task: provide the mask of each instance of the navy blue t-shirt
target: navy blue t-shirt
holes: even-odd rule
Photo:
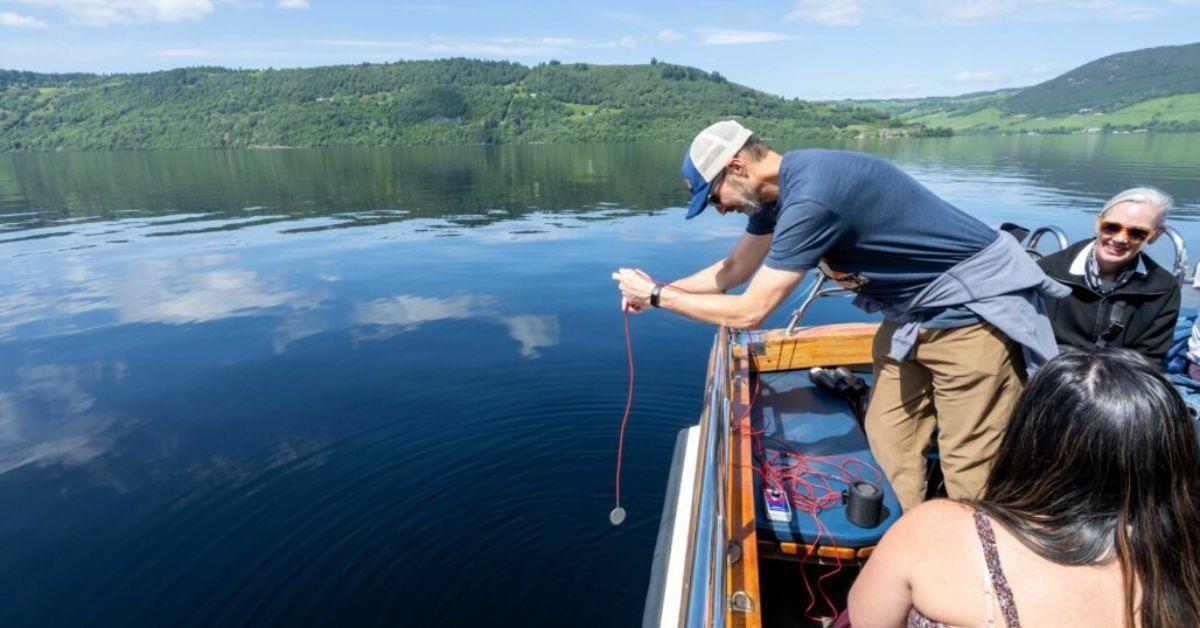
[[[781,161],[779,201],[748,218],[747,232],[758,235],[775,234],[764,265],[778,270],[806,271],[824,261],[839,282],[875,299],[899,304],[916,295],[943,272],[987,247],[998,237],[998,232],[942,199],[883,158],[857,152],[813,149],[788,152]],[[966,308],[955,308],[933,315],[924,325],[933,328],[959,327],[981,321]]]

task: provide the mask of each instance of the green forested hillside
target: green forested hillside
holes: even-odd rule
[[[513,63],[452,59],[303,69],[252,71],[204,67],[139,74],[109,75],[53,75],[0,70],[0,150],[175,148],[609,141],[689,139],[700,128],[720,118],[733,116],[767,137],[798,137],[855,134],[885,126],[887,115],[854,106],[820,105],[773,96],[729,82],[718,74],[666,63],[626,66],[548,63],[532,68]]]
[[[973,93],[960,96],[866,101],[845,101],[841,104],[865,107],[926,128],[944,128],[956,133],[1051,133],[1149,131],[1200,131],[1200,48],[1199,44],[1153,48],[1114,55],[1091,62],[1044,83],[1030,87]]]
[[[1017,93],[1020,89],[1006,89],[986,92],[977,92],[956,96],[932,97],[902,99],[854,100],[838,101],[841,105],[864,107],[886,115],[903,117],[915,117],[937,112],[952,116],[962,116],[969,115],[984,109],[998,106]]]
[[[1200,93],[1200,43],[1190,45],[1158,47],[1111,55],[1086,64],[1048,81],[1020,91],[1003,103],[1002,108],[1006,113],[1036,116],[1077,113],[1083,110],[1109,112],[1152,99],[1191,93]]]

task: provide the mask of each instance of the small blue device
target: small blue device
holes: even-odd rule
[[[764,498],[767,516],[770,521],[791,522],[792,518],[792,514],[790,505],[786,491],[782,489],[772,488],[764,489]]]

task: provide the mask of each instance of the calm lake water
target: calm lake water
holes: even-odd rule
[[[743,228],[744,218],[707,213],[685,224],[678,170],[683,145],[564,146],[30,154],[0,156],[0,626],[143,625],[629,626],[639,624],[674,436],[698,417],[713,329],[656,311],[632,319],[637,385],[626,441],[622,495],[630,517],[622,528],[609,526],[616,441],[627,385],[622,313],[609,274],[619,266],[638,266],[663,279],[675,278],[723,256]],[[1172,223],[1200,253],[1200,135],[1143,135],[898,140],[835,145],[884,155],[954,203],[989,223],[1056,224],[1082,238],[1106,196],[1135,184],[1159,185],[1179,199]],[[863,319],[843,303],[830,300],[810,320]],[[1170,251],[1160,242],[1154,255],[1169,263]]]

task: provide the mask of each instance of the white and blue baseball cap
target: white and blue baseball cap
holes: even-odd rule
[[[703,211],[707,206],[711,184],[752,135],[752,132],[734,120],[726,120],[714,124],[706,128],[695,137],[683,162],[682,171],[685,182],[692,194],[686,215],[686,219],[691,219]]]

